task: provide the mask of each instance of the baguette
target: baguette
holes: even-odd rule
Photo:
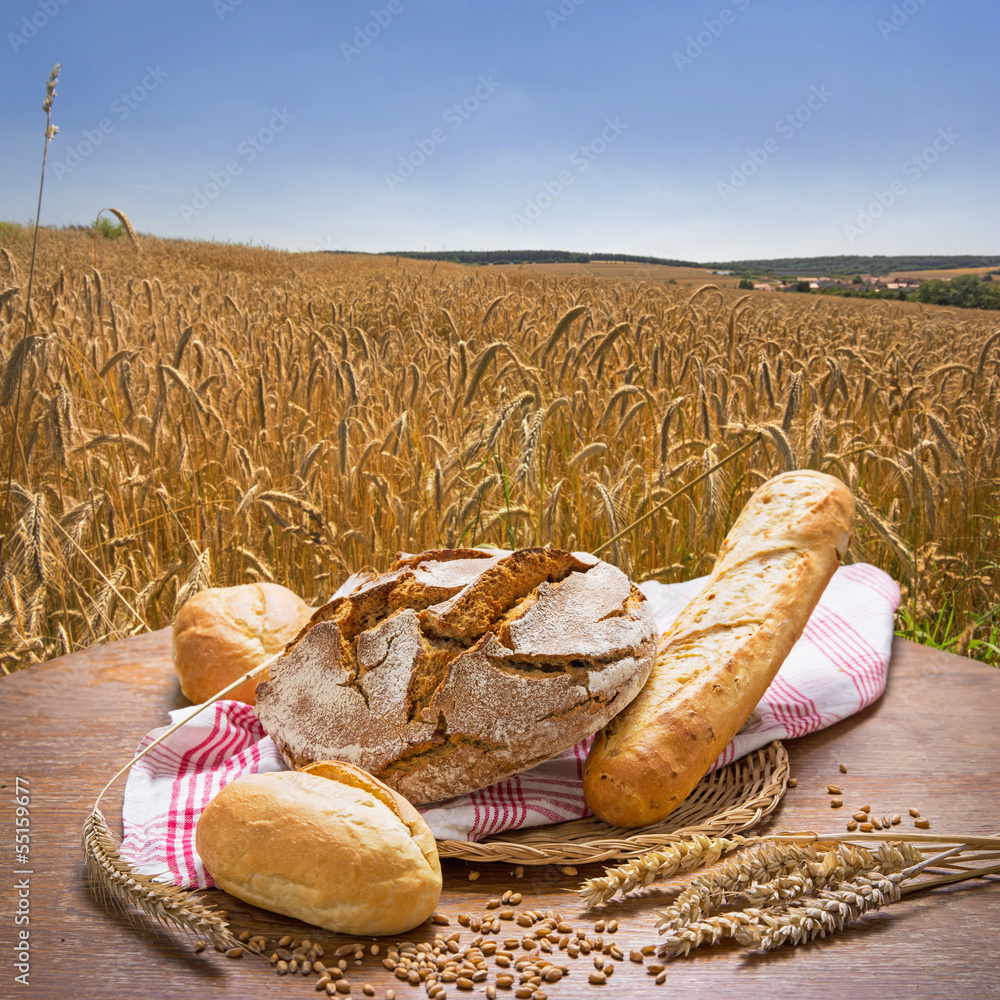
[[[805,626],[822,593],[847,550],[854,528],[854,502],[849,490],[840,480],[820,472],[797,470],[770,479],[753,494],[725,540],[707,584],[661,637],[653,669],[641,693],[597,734],[584,766],[584,795],[591,812],[612,825],[633,828],[660,821],[683,802],[755,708]]]

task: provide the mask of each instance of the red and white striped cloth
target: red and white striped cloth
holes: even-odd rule
[[[749,721],[713,765],[720,767],[778,738],[791,738],[821,729],[847,717],[876,700],[884,691],[893,635],[894,613],[900,599],[899,587],[885,573],[867,564],[839,568],[796,644]],[[193,848],[195,827],[203,808],[224,785],[243,774],[286,769],[286,765],[249,705],[221,700],[194,718],[132,767],[127,783],[123,811],[124,837],[120,855],[142,872],[180,886],[206,888],[214,885]],[[477,840],[502,831],[564,821],[588,815],[582,792],[582,767],[591,742],[589,738],[539,766],[479,791],[420,808],[437,839]],[[667,628],[704,582],[704,578],[669,586],[650,581],[641,585],[661,631]],[[158,728],[138,744],[141,750],[164,731]],[[173,723],[191,709],[171,713]]]

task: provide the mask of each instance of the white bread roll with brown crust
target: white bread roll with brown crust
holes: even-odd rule
[[[226,588],[207,588],[194,595],[180,609],[172,629],[173,660],[184,695],[194,703],[203,702],[280,650],[295,637],[313,612],[300,597],[285,587],[271,583],[254,583]],[[246,681],[226,697],[253,705],[257,680]]]
[[[318,762],[300,771],[272,772],[243,776],[223,788],[204,810],[196,829],[196,850],[218,886],[248,903],[341,933],[353,935],[392,935],[406,932],[426,920],[435,911],[441,895],[442,875],[435,840],[423,819],[410,803],[360,768],[341,762]]]
[[[585,801],[596,816],[613,825],[632,828],[659,822],[686,798],[753,711],[800,634],[846,551],[853,533],[855,512],[852,494],[840,480],[819,472],[801,469],[771,478],[754,493],[726,538],[706,585],[661,637],[652,673],[639,695],[596,736],[584,767]]]

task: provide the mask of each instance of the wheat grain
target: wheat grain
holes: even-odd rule
[[[786,404],[781,426],[781,430],[786,433],[790,430],[801,404],[803,396],[803,377],[800,370],[792,376],[786,398]]]
[[[8,274],[8,278],[12,285],[19,286],[20,282],[19,272],[15,260],[7,248],[0,248],[0,254],[3,258],[7,267]]]
[[[136,253],[141,252],[141,244],[137,234],[129,218],[123,211],[116,208],[108,208],[107,211],[110,211],[119,221],[124,229],[129,241]]]
[[[760,430],[767,434],[781,458],[784,468],[780,471],[792,471],[799,467],[798,461],[793,444],[781,426],[769,423],[761,426]]]
[[[472,373],[463,401],[463,406],[469,406],[489,365],[499,351],[508,348],[501,342],[493,342],[483,349],[474,361]]]
[[[182,333],[175,350],[171,364],[173,369],[178,369],[180,365],[185,350],[193,335],[193,326],[187,326]]]
[[[575,319],[587,312],[588,306],[582,303],[567,310],[557,323],[550,337],[541,345],[540,360],[543,362],[558,342],[567,332]]]

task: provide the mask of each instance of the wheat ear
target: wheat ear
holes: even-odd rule
[[[242,946],[232,934],[222,912],[204,905],[199,896],[173,886],[163,884],[137,872],[119,857],[119,843],[108,827],[102,812],[96,806],[83,825],[81,840],[91,884],[104,899],[118,904],[127,914],[134,906],[160,924],[171,924],[196,937],[209,939],[223,949]]]
[[[623,895],[638,886],[645,887],[658,878],[663,878],[713,864],[722,856],[756,841],[735,833],[731,838],[712,838],[698,834],[690,840],[668,845],[619,866],[606,868],[604,876],[586,880],[577,892],[587,908],[612,899],[619,894]]]
[[[761,439],[761,434],[757,432],[754,437],[675,492],[596,548],[592,550],[592,554],[597,555],[604,551],[639,524],[648,519],[665,507],[675,499],[709,476],[755,444]]]
[[[95,220],[94,231],[94,267],[97,268],[98,260],[97,255],[98,225],[101,214],[107,211],[113,214],[120,222],[133,249],[136,254],[141,253],[141,243],[131,221],[124,212],[116,208],[101,208]]]
[[[762,920],[743,923],[734,928],[733,935],[739,943],[753,950],[771,950],[785,943],[796,944],[839,931],[866,913],[875,911],[901,897],[901,884],[929,866],[960,852],[962,848],[956,847],[898,871],[867,876],[859,874],[820,890],[815,898],[796,899],[776,911],[755,913]]]
[[[99,807],[101,799],[115,781],[129,770],[143,757],[174,732],[240,685],[259,676],[280,657],[278,652],[222,689],[210,699],[197,706],[137,754],[110,779],[98,795],[82,829],[81,842],[92,889],[98,898],[116,902],[127,912],[137,908],[161,923],[173,924],[186,932],[209,938],[220,947],[227,948],[240,946],[228,930],[228,924],[222,911],[205,906],[198,895],[179,888],[158,883],[140,873],[120,857],[120,843],[108,827],[104,816]]]

